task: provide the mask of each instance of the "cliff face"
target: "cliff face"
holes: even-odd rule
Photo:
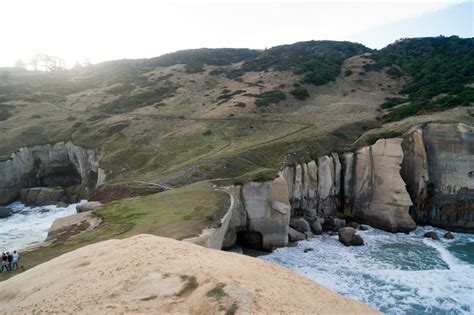
[[[433,225],[452,230],[474,232],[474,132],[472,127],[462,124],[429,124],[423,127],[415,127],[399,138],[381,139],[371,146],[365,146],[354,152],[347,152],[340,156],[334,153],[309,162],[285,167],[273,182],[245,184],[240,196],[243,205],[240,213],[246,213],[249,222],[239,221],[241,230],[258,231],[263,237],[278,241],[269,241],[264,248],[270,248],[285,245],[289,215],[281,213],[272,205],[274,201],[291,205],[291,217],[303,217],[311,224],[316,221],[323,224],[325,219],[343,216],[391,232],[408,232],[416,228],[416,223]],[[285,182],[287,189],[272,189],[277,182],[280,187]]]
[[[401,145],[402,139],[395,138],[393,139],[380,139],[374,145],[362,148],[356,153],[351,166],[346,164],[347,171],[356,174],[345,179],[345,187],[349,187],[349,192],[347,196],[349,200],[346,207],[350,209],[348,213],[357,220],[391,232],[407,232],[416,228],[416,224],[409,214],[409,209],[412,204],[410,197],[405,188],[405,184],[400,175],[400,167],[403,157],[403,153]]]
[[[28,188],[43,187],[58,188],[64,193],[65,201],[74,201],[79,198],[86,197],[103,181],[103,173],[99,168],[99,153],[95,150],[86,150],[71,143],[58,143],[54,145],[37,146],[29,148],[23,148],[12,154],[10,159],[0,163],[0,205],[7,204],[19,198],[20,194],[24,196],[34,195],[28,192]],[[54,195],[59,192],[55,188]]]
[[[339,155],[335,153],[327,156],[320,157],[315,161],[287,167],[280,172],[280,177],[284,177],[293,192],[290,199],[293,210],[293,216],[307,216],[314,208],[319,217],[336,216],[341,208],[344,208],[345,214],[355,219],[392,232],[409,231],[415,229],[415,224],[409,215],[409,208],[412,204],[400,174],[400,167],[403,157],[403,152],[401,146],[402,139],[383,139],[371,146],[363,147],[355,153],[349,152],[344,154],[341,162]]]
[[[417,222],[436,226],[457,231],[474,232],[474,128],[464,124],[430,124],[424,127],[415,127],[404,136],[403,147],[405,154],[401,173],[414,204],[411,214]]]

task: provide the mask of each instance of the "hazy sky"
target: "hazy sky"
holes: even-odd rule
[[[26,59],[39,52],[65,58],[70,67],[75,61],[87,58],[94,63],[115,59],[152,57],[182,49],[206,47],[244,47],[261,49],[277,45],[312,39],[319,40],[324,39],[358,41],[372,48],[380,48],[402,37],[449,35],[455,34],[464,37],[473,37],[473,1],[442,0],[438,1],[407,0],[403,1],[245,1],[203,1],[89,0],[14,0],[0,2],[0,27],[1,33],[0,66],[12,66],[18,58]]]

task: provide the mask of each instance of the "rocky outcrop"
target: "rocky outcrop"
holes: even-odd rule
[[[407,232],[416,228],[416,224],[409,214],[409,209],[412,204],[410,197],[405,188],[405,184],[400,174],[400,168],[403,158],[403,153],[401,145],[402,139],[396,138],[391,139],[380,139],[374,145],[360,149],[356,154],[354,167],[355,177],[353,201],[351,214],[356,220],[368,223],[373,226],[392,232]],[[346,183],[345,186],[350,186],[350,183]]]
[[[303,216],[308,209],[317,209],[319,215],[336,215],[337,198],[341,188],[341,164],[337,153],[330,156],[323,156],[314,161],[286,167],[279,173],[280,177],[284,178],[287,183],[290,194],[290,202],[295,216]]]
[[[96,227],[101,223],[101,219],[95,215],[91,212],[85,212],[71,215],[66,217],[56,219],[53,223],[48,232],[48,235],[45,242],[50,244],[59,241],[65,241],[72,237],[83,233],[87,231],[91,230]]]
[[[433,124],[423,126],[417,126],[413,128],[404,135],[402,145],[406,156],[403,160],[401,173],[414,204],[411,210],[411,214],[416,221],[421,224],[428,224],[451,230],[465,232],[474,232],[474,128],[464,124]]]
[[[59,202],[71,203],[75,201],[75,197],[73,200],[68,200],[68,197],[63,189],[58,188],[36,187],[34,188],[22,189],[20,193],[20,199],[25,205],[30,206],[39,206],[50,205],[55,204]]]
[[[11,210],[9,208],[3,207],[0,206],[0,219],[6,218],[10,216],[11,216]]]
[[[341,226],[332,224],[337,215],[345,215],[357,220],[391,232],[405,232],[415,229],[415,224],[409,214],[409,209],[412,204],[410,197],[405,188],[405,184],[400,175],[400,167],[403,157],[403,153],[401,145],[402,139],[397,138],[393,139],[381,139],[371,146],[365,146],[354,153],[350,152],[344,154],[341,162],[339,155],[335,153],[320,157],[314,161],[284,168],[279,175],[289,181],[288,188],[292,187],[292,194],[291,201],[293,217],[304,217],[312,224],[315,215],[330,219],[322,226],[327,230],[337,231]],[[293,180],[290,174],[294,174]],[[314,208],[315,214],[311,213]]]
[[[254,182],[246,183],[242,188],[242,198],[248,220],[246,230],[252,232],[261,234],[262,249],[272,249],[278,247],[284,246],[288,244],[288,233],[291,208],[289,202],[289,195],[286,181],[281,177],[279,177],[269,182]]]
[[[99,153],[95,150],[86,150],[71,143],[58,143],[54,145],[37,146],[29,148],[23,148],[12,154],[9,159],[0,163],[0,205],[7,204],[19,198],[22,189],[40,187],[59,188],[63,189],[68,198],[75,199],[86,197],[91,194],[103,178],[103,173],[99,168]],[[58,200],[52,203],[55,204]]]
[[[88,202],[82,203],[76,206],[76,209],[78,213],[87,212],[92,211],[102,206],[102,203],[95,201],[90,201],[92,202]]]
[[[289,233],[293,240],[302,239],[304,234],[321,234],[323,230],[335,232],[347,226],[344,216],[352,227],[367,230],[367,226],[357,224],[364,223],[391,232],[408,232],[416,228],[415,220],[420,223],[434,225],[449,229],[464,231],[474,231],[473,189],[474,173],[474,128],[461,124],[450,125],[430,124],[424,127],[414,127],[400,138],[380,139],[373,145],[365,146],[354,152],[346,152],[341,157],[337,154],[330,154],[309,162],[283,168],[274,181],[248,183],[243,186],[232,186],[232,193],[237,203],[225,237],[227,246],[235,244],[241,232],[241,239],[252,246],[268,249],[287,245]],[[356,237],[353,244],[363,245],[363,238]]]

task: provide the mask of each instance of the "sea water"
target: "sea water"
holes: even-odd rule
[[[280,248],[261,258],[283,265],[340,294],[362,301],[387,314],[474,314],[474,234],[453,233],[455,240],[446,240],[441,237],[446,231],[430,227],[419,227],[409,234],[394,234],[375,229],[357,232],[363,237],[365,245],[358,247],[346,247],[338,241],[338,236],[318,236],[309,240],[300,242],[294,247]],[[422,237],[427,231],[434,231],[442,238],[438,241]],[[309,247],[313,250],[305,252]]]
[[[18,250],[43,242],[47,236],[48,231],[55,219],[67,216],[76,213],[76,206],[79,204],[72,204],[64,208],[54,206],[28,207],[18,201],[7,206],[12,210],[13,214],[6,218],[0,219],[0,252]]]

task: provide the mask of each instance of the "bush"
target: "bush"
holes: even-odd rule
[[[246,95],[252,96],[256,98],[255,103],[257,107],[264,107],[268,106],[272,104],[275,104],[287,98],[285,93],[279,90],[272,90],[274,91],[270,91],[259,94],[248,94]]]
[[[456,36],[447,37],[439,36],[440,37],[405,39],[394,43],[371,55],[371,58],[376,62],[364,66],[366,70],[379,71],[388,67],[385,73],[397,79],[404,74],[409,74],[410,78],[399,93],[408,95],[409,104],[393,109],[392,112],[383,117],[383,121],[393,121],[402,119],[410,116],[429,112],[446,110],[458,106],[467,106],[473,102],[473,89],[467,85],[474,82],[474,39],[470,38],[462,39]],[[382,108],[390,108],[396,105],[393,101],[382,104]],[[437,98],[441,94],[448,94]]]
[[[200,73],[205,71],[202,63],[189,63],[191,64],[186,64],[184,68],[186,73],[191,74]]]
[[[299,100],[304,100],[310,96],[307,90],[304,86],[299,85],[295,85],[295,86],[294,90],[290,91],[290,95],[291,94],[296,98]]]

